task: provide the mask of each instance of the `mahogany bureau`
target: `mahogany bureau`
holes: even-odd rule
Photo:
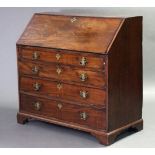
[[[130,17],[126,18],[114,17],[94,17],[72,16],[58,15],[47,13],[36,13],[34,15],[17,43],[18,68],[19,80],[19,111],[17,114],[17,122],[23,124],[29,120],[35,119],[68,127],[88,132],[95,136],[102,144],[107,145],[113,143],[117,136],[123,132],[133,130],[139,131],[143,129],[142,110],[142,17]]]

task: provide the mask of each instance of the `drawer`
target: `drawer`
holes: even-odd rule
[[[32,96],[21,94],[20,96],[21,102],[20,107],[20,111],[28,113],[31,113],[35,115],[39,115],[43,117],[53,118],[61,120],[68,123],[74,123],[78,124],[92,128],[97,129],[105,129],[105,117],[106,117],[105,113],[105,109],[99,110],[88,107],[71,104],[63,102],[60,102],[52,100],[34,97]]]
[[[106,101],[106,94],[105,90],[103,90],[92,88],[81,86],[73,85],[65,83],[61,83],[53,81],[43,80],[36,78],[21,77],[20,80],[20,90],[23,92],[25,92],[40,95],[56,98],[65,100],[69,101],[74,102],[74,101],[82,104],[91,104],[97,106],[104,106]]]
[[[20,111],[31,113],[32,113],[45,116],[49,117],[58,118],[56,119],[60,118],[60,112],[57,106],[56,102],[53,101],[52,104],[50,100],[45,100],[41,98],[37,98],[32,96],[21,94],[20,95]]]
[[[88,53],[76,52],[64,50],[49,49],[37,48],[23,48],[18,52],[20,52],[19,55],[21,58],[27,59],[35,61],[41,61],[51,63],[59,63],[67,65],[71,65],[84,67],[88,67],[96,69],[104,69],[105,61],[105,57],[102,56],[104,55],[100,55]]]
[[[44,78],[57,79],[55,80],[70,82],[74,82],[82,84],[90,85],[102,88],[105,86],[105,72],[94,71],[86,70],[80,68],[68,66],[51,64],[43,64],[35,63],[24,61],[19,61],[19,73],[22,75],[27,75],[39,77]]]

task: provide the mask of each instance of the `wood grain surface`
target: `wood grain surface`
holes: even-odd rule
[[[35,61],[36,62],[41,62],[54,63],[68,65],[74,66],[78,66],[82,68],[83,69],[88,68],[90,69],[104,70],[105,67],[106,57],[105,55],[100,55],[89,53],[83,53],[74,51],[64,50],[53,49],[43,48],[34,47],[26,46],[18,46],[20,47],[18,52],[19,58],[21,58]],[[87,62],[85,66],[80,65],[80,62],[83,57],[86,58]],[[33,60],[33,53],[36,52],[37,52],[39,56],[37,60]],[[60,55],[60,59],[58,61],[56,58],[56,54],[58,54]]]
[[[77,129],[89,132],[97,138],[101,144],[108,145],[113,143],[119,134],[125,131],[139,131],[143,129],[142,109],[143,95],[143,77],[142,54],[142,17],[138,16],[136,17],[120,18],[86,17],[74,16],[54,15],[43,13],[39,14],[35,14],[17,43],[19,95],[19,113],[17,113],[17,122],[23,124],[32,118]],[[88,75],[85,81],[81,81],[80,76],[82,74]]]
[[[119,32],[112,47],[109,52],[108,67],[108,104],[108,120],[109,124],[108,129],[110,131],[114,130],[131,122],[138,120],[142,118],[142,109],[143,95],[142,64],[142,17],[135,17],[133,18],[126,19]]]
[[[44,117],[53,118],[57,119],[62,120],[69,123],[70,122],[75,123],[89,127],[95,129],[100,129],[104,130],[106,127],[105,114],[105,110],[96,110],[92,108],[89,108],[84,106],[80,106],[72,104],[51,100],[40,98],[38,98],[26,95],[21,94],[21,101],[20,108],[21,112],[32,113],[30,114],[38,115]],[[40,110],[36,110],[34,106],[34,102],[35,103],[38,102],[42,105],[41,106]],[[87,115],[87,116],[86,120],[81,119],[81,118],[80,114],[83,113],[84,111]],[[60,109],[58,108],[58,104],[62,104],[62,108]]]
[[[86,70],[76,67],[65,66],[60,64],[43,64],[25,61],[19,61],[19,72],[21,76],[24,75],[28,75],[43,78],[47,78],[59,81],[66,81],[68,84],[68,82],[77,83],[87,86],[93,86],[103,89],[101,88],[105,88],[106,84],[106,79],[105,72],[98,72],[87,70]],[[84,80],[86,81],[82,81],[81,78],[82,75],[84,75],[86,79]],[[37,72],[34,72],[34,68],[38,69],[37,70]]]
[[[96,53],[106,53],[109,45],[114,37],[121,23],[122,21],[123,23],[123,18],[102,18],[80,17],[60,16],[41,14],[43,15],[35,14],[21,37],[17,43],[18,44],[35,46],[44,47],[74,50],[78,51],[82,51]]]
[[[105,90],[103,90],[91,88],[80,86],[73,85],[65,83],[61,83],[57,81],[58,82],[53,81],[43,80],[36,78],[21,77],[20,80],[20,90],[24,92],[28,92],[34,94],[53,97],[58,99],[59,98],[66,100],[68,100],[85,104],[93,104],[97,106],[104,106],[106,102],[106,94]],[[84,91],[88,92],[88,97],[86,98],[82,98],[80,95],[80,91]],[[41,85],[39,90],[38,91],[34,90],[33,86],[35,83],[39,83]],[[61,89],[57,88],[59,84],[60,84]]]

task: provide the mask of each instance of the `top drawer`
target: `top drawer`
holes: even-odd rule
[[[21,48],[18,54],[19,54],[19,57],[22,58],[31,60],[36,61],[41,61],[51,63],[59,63],[67,65],[71,65],[85,67],[97,69],[99,69],[103,70],[105,65],[105,57],[102,55],[97,55],[89,53],[84,53],[62,50],[52,49],[36,48],[30,47],[26,47],[28,48]]]

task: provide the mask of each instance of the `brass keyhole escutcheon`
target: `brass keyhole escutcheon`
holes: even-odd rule
[[[35,51],[32,55],[32,59],[35,60],[39,59],[40,55],[39,52]]]
[[[35,66],[32,68],[32,73],[35,74],[39,73],[39,67]]]
[[[86,120],[88,118],[88,114],[86,112],[82,112],[81,114],[80,112],[80,117],[82,120]]]
[[[35,91],[39,91],[41,87],[41,86],[42,85],[37,82],[33,84],[33,87]]]
[[[88,92],[86,91],[80,91],[80,96],[84,99],[88,98]]]
[[[82,66],[86,66],[87,62],[88,63],[86,58],[84,57],[82,57],[80,61],[80,65]]]
[[[63,105],[60,103],[58,103],[57,106],[59,109],[60,110],[61,109]]]
[[[81,73],[80,76],[80,80],[83,82],[87,80],[88,78],[87,74],[85,73]]]
[[[39,102],[35,102],[34,105],[34,109],[38,111],[41,109],[41,103]]]
[[[70,19],[71,23],[75,23],[74,22],[78,20],[76,19],[78,18],[74,17]]]
[[[59,67],[57,67],[56,71],[58,75],[60,75],[62,71],[63,70]]]
[[[62,89],[62,84],[60,83],[57,84],[57,88],[58,90]]]
[[[59,60],[60,60],[61,56],[58,52],[56,55],[56,59]]]

